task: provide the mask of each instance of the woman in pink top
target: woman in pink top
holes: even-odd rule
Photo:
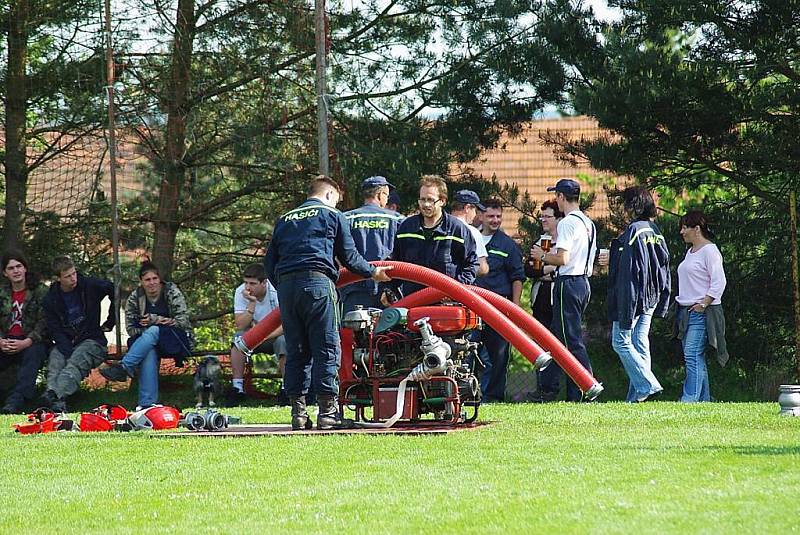
[[[686,374],[681,401],[686,402],[711,401],[705,353],[710,333],[714,335],[715,341],[718,333],[724,338],[724,317],[722,313],[721,300],[726,284],[721,253],[714,243],[710,242],[712,235],[709,229],[707,220],[702,212],[692,211],[683,216],[680,221],[680,232],[684,241],[691,246],[684,259],[678,267],[678,294],[676,298],[678,306],[678,337],[681,338],[686,366]]]

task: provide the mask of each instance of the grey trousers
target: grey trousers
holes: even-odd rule
[[[91,370],[99,366],[107,357],[106,347],[93,340],[85,340],[76,346],[69,358],[65,358],[55,346],[50,353],[47,376],[47,389],[54,391],[59,398],[64,398],[77,391],[83,379],[88,376]]]

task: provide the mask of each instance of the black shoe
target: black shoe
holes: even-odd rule
[[[98,369],[100,373],[106,380],[117,382],[123,382],[127,381],[129,377],[132,377],[127,370],[122,364],[112,364]]]
[[[22,412],[23,405],[24,405],[22,397],[12,394],[6,400],[4,406],[0,409],[0,413],[5,414],[17,414]]]
[[[239,406],[245,403],[249,400],[249,396],[244,392],[233,388],[227,393],[226,398],[226,406],[231,407]]]
[[[38,401],[39,406],[49,409],[52,409],[53,404],[57,402],[58,398],[54,391],[48,389],[41,395]]]
[[[664,390],[659,390],[659,391],[652,393],[648,395],[643,398],[638,399],[636,402],[640,403],[657,400],[661,395],[663,391]]]
[[[64,413],[68,412],[66,403],[64,399],[58,399],[52,403],[50,409],[55,413]]]
[[[533,392],[528,395],[528,401],[535,403],[547,403],[556,401],[558,396],[558,392],[551,392],[538,390]]]

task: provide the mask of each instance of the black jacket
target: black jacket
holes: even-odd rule
[[[110,312],[114,310],[114,286],[110,281],[84,276],[78,273],[78,281],[74,292],[77,292],[83,305],[84,317],[83,321],[76,327],[71,326],[68,321],[66,307],[63,297],[63,292],[58,282],[52,282],[43,302],[43,306],[48,328],[58,350],[67,358],[71,355],[75,346],[86,340],[94,340],[106,347],[107,342],[102,328],[111,329],[115,324],[115,317],[111,312],[102,327],[100,321],[100,303],[105,296],[111,300]]]
[[[608,307],[609,320],[618,321],[621,329],[631,329],[633,318],[654,307],[654,316],[661,317],[665,316],[668,308],[671,285],[669,266],[669,254],[665,240],[658,227],[650,221],[635,221],[629,225],[621,236],[612,241],[610,253],[609,270]]]

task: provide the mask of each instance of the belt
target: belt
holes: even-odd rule
[[[298,271],[294,271],[277,275],[277,281],[278,283],[282,282],[286,280],[294,279],[309,278],[330,278],[324,273],[319,271],[309,270],[300,270]]]
[[[556,280],[560,279],[577,278],[587,278],[589,277],[585,274],[580,274],[576,275],[558,275],[556,279]]]

